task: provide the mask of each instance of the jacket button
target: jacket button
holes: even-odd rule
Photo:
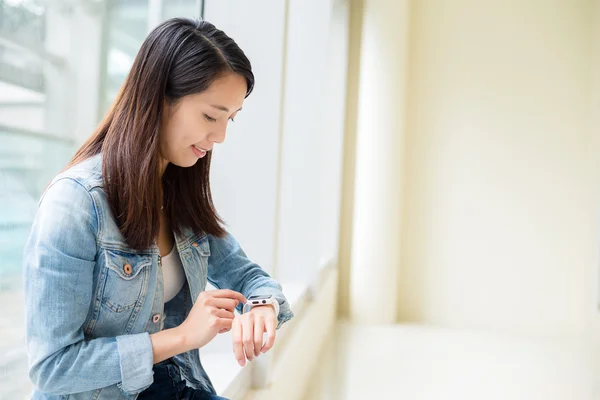
[[[160,316],[161,318],[160,314],[155,314],[153,317],[153,321],[154,323],[158,323],[160,320]]]
[[[132,272],[132,266],[129,264],[125,264],[123,268],[123,270],[126,275],[130,275]]]
[[[193,242],[192,245],[194,247],[198,247],[198,243],[197,242]]]

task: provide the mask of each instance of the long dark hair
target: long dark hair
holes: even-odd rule
[[[187,227],[195,232],[223,236],[225,231],[212,201],[209,180],[211,152],[190,168],[182,168],[169,163],[161,181],[159,128],[164,103],[173,104],[185,96],[202,92],[224,73],[235,72],[246,79],[248,96],[254,87],[254,78],[249,60],[235,42],[223,32],[207,21],[176,18],[166,21],[152,31],[141,46],[132,67],[112,107],[94,133],[76,153],[68,166],[74,165],[98,153],[102,152],[104,189],[110,206],[122,234],[130,247],[139,250],[149,248],[158,235],[160,208],[162,204],[175,232],[179,234]]]

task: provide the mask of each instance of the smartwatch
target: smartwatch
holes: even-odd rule
[[[254,295],[248,297],[246,302],[243,307],[243,312],[244,314],[250,311],[252,308],[267,305],[272,305],[274,308],[276,318],[279,314],[280,307],[279,303],[275,297],[271,295]]]

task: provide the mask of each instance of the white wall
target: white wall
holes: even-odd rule
[[[588,150],[590,184],[593,191],[592,206],[596,211],[596,217],[592,219],[590,229],[591,235],[594,241],[593,245],[596,251],[592,252],[588,266],[586,300],[587,322],[586,331],[590,340],[600,349],[600,0],[594,0],[595,10],[592,15],[594,29],[593,34],[594,41],[592,45],[592,52],[593,62],[591,68],[591,103],[590,112],[591,118],[590,131],[591,135]]]
[[[403,252],[399,282],[399,319],[444,325],[515,333],[556,336],[582,334],[589,304],[585,290],[589,264],[598,250],[597,235],[589,228],[598,216],[589,170],[592,129],[588,129],[590,76],[591,0],[527,1],[513,0],[444,2],[421,0],[413,2],[409,91],[405,218]]]
[[[283,103],[284,111],[282,124],[280,205],[277,249],[278,277],[285,282],[313,282],[316,269],[337,258],[338,229],[341,174],[341,160],[345,98],[347,39],[347,9],[344,1],[302,0],[289,0],[286,58],[286,70]]]
[[[250,257],[271,273],[273,269],[273,252],[275,238],[277,182],[280,114],[281,110],[281,86],[283,62],[285,17],[285,3],[274,0],[247,2],[232,0],[206,1],[205,18],[234,39],[243,50],[251,61],[256,81],[254,92],[245,102],[243,109],[238,115],[235,123],[229,123],[227,140],[214,149],[211,183],[216,208],[229,225],[230,231],[234,234]],[[259,15],[269,15],[269,18],[261,18],[258,23]]]
[[[355,161],[358,123],[357,118],[359,106],[359,96],[361,48],[362,39],[363,5],[362,0],[349,0],[348,5],[348,34],[346,99],[344,129],[343,164],[343,175],[341,193],[339,235],[338,262],[339,267],[337,291],[337,298],[338,316],[347,319],[350,315],[350,284],[352,273],[351,265],[352,257],[354,200],[355,184]]]
[[[205,18],[234,38],[250,59],[256,78],[256,89],[246,101],[243,110],[229,127],[227,141],[216,148],[213,160],[211,185],[217,209],[251,258],[282,282],[311,283],[317,275],[318,268],[335,259],[337,252],[346,71],[348,9],[345,1],[265,0],[250,2],[239,0],[206,1]]]
[[[396,322],[397,267],[399,263],[400,221],[403,196],[402,189],[402,167],[404,163],[406,134],[405,125],[408,44],[408,29],[410,18],[410,1],[387,2],[379,0],[364,0],[363,5],[359,94],[357,109],[354,197],[353,234],[351,251],[350,300],[350,316],[356,323],[391,324]]]
[[[319,140],[321,152],[319,161],[323,168],[319,171],[320,183],[319,241],[319,268],[331,261],[335,264],[338,257],[339,235],[341,212],[343,148],[345,128],[345,118],[346,108],[349,41],[348,34],[349,28],[350,6],[348,0],[331,0],[330,4],[331,10],[328,34],[326,63],[325,108],[324,134],[320,135]]]

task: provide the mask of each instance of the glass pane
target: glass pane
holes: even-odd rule
[[[200,17],[201,0],[170,0],[168,1],[164,1],[163,6],[163,18],[164,20],[175,17],[196,18]]]
[[[201,2],[194,0],[153,0],[151,9],[148,0],[112,0],[92,2],[82,1],[68,2],[40,0],[0,0],[0,356],[0,399],[26,399],[32,388],[27,373],[21,268],[23,250],[41,194],[52,178],[66,165],[81,141],[92,134],[92,128],[104,114],[116,96],[148,31],[149,22],[176,16],[197,17]]]
[[[124,0],[117,2],[110,2],[107,12],[107,42],[105,86],[102,90],[104,98],[103,105],[103,111],[107,111],[115,98],[132,65],[136,55],[148,32],[148,0]]]
[[[49,36],[46,2],[21,0],[0,0],[0,272],[0,380],[0,399],[25,399],[32,388],[28,379],[24,324],[21,266],[24,245],[27,239],[40,195],[55,174],[66,165],[74,150],[74,142],[70,136],[71,132],[63,117],[63,113],[70,118],[67,105],[54,101],[50,119],[47,110],[50,98],[59,99],[68,93],[64,81],[57,82],[64,92],[58,96],[48,88],[46,77],[60,77],[67,64],[63,58],[67,54],[54,51],[65,45],[56,36],[51,40]],[[55,21],[53,27],[55,35],[58,26],[67,31],[67,26]],[[56,18],[61,18],[63,14],[55,13]],[[59,122],[50,127],[52,121]]]
[[[49,136],[37,135],[24,131],[2,129],[0,126],[0,180],[2,188],[0,195],[0,291],[15,290],[20,290],[20,281],[21,259],[24,245],[28,235],[40,195],[55,173],[63,167],[73,153],[73,147],[70,141]],[[0,354],[3,354],[1,348],[4,342],[0,340]]]

